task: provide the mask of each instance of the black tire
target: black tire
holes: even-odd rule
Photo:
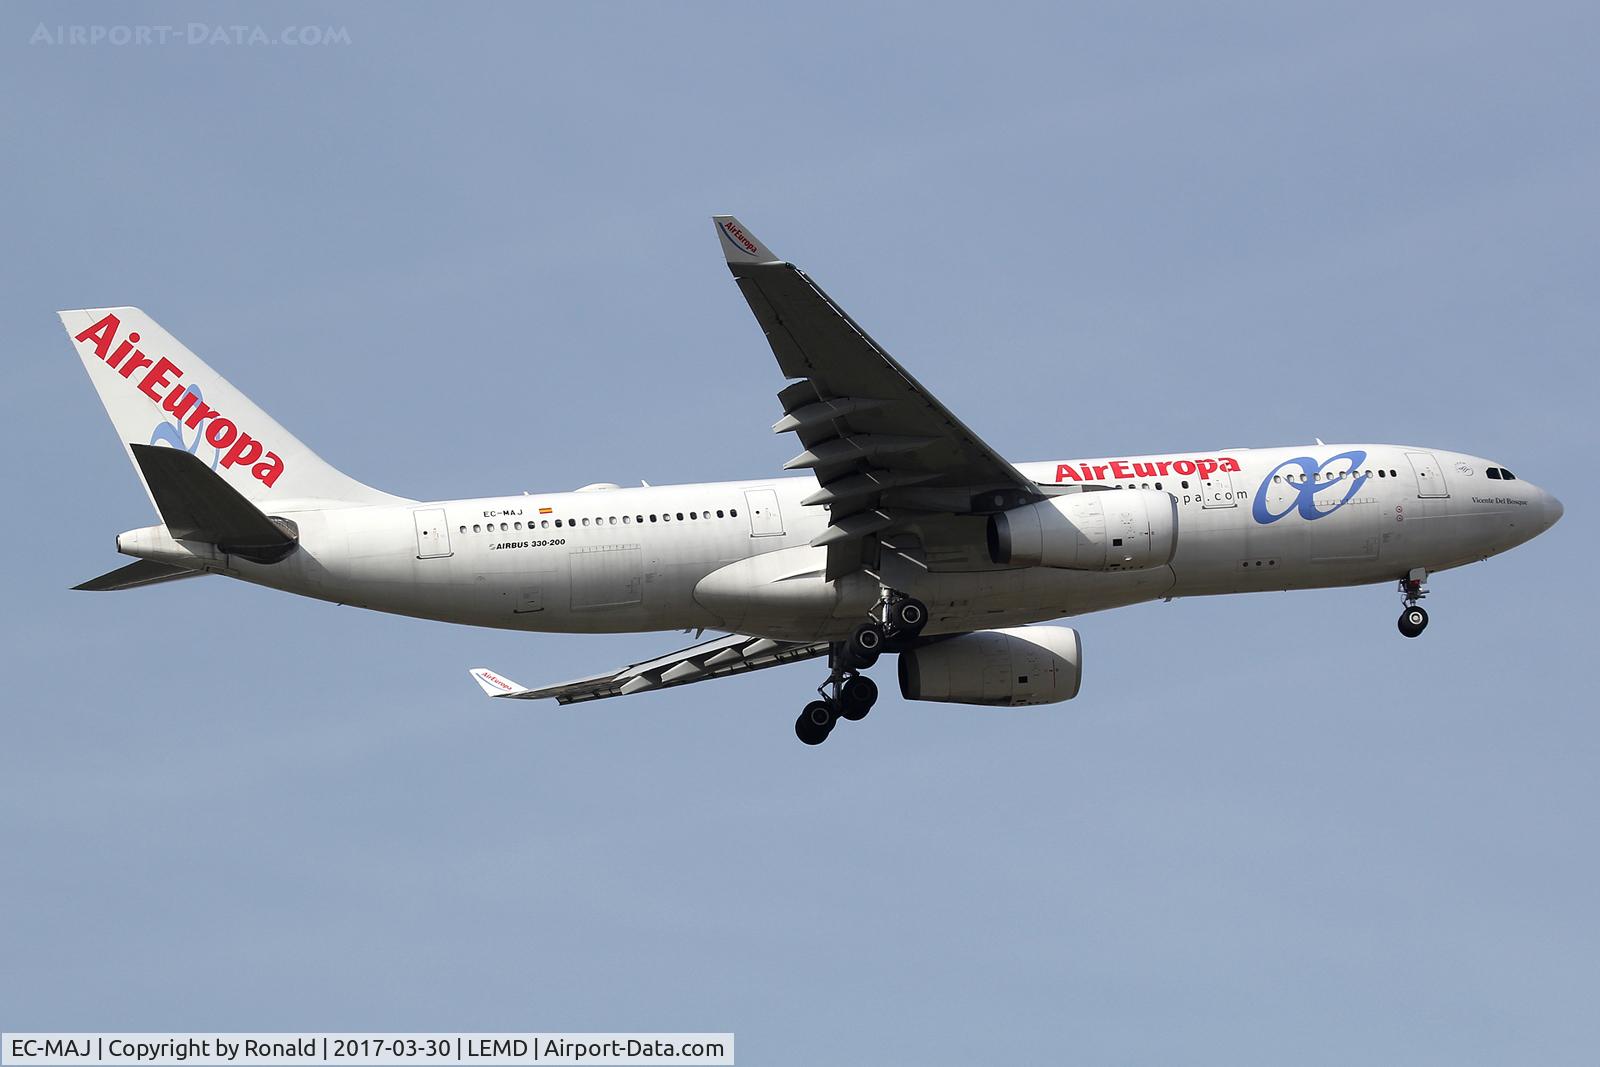
[[[858,675],[845,681],[841,687],[839,714],[845,719],[852,721],[859,721],[865,717],[877,701],[879,694],[878,687],[872,679]]]
[[[884,648],[886,640],[882,627],[874,622],[867,622],[857,626],[845,643],[845,653],[851,664],[858,669],[865,669],[876,663]]]
[[[928,621],[928,611],[926,605],[913,598],[905,598],[894,605],[891,611],[891,621],[898,637],[914,637],[921,631]]]
[[[1426,610],[1418,606],[1413,605],[1406,608],[1402,613],[1398,621],[1398,629],[1405,636],[1409,638],[1417,637],[1425,630],[1428,623],[1428,616]]]
[[[805,744],[815,746],[826,740],[837,721],[838,715],[837,709],[828,701],[816,700],[807,704],[797,719],[795,726],[796,736]]]

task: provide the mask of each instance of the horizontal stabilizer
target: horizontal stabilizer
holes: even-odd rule
[[[183,450],[162,446],[131,444],[130,448],[171,537],[214,544],[226,552],[266,564],[283,558],[297,543],[291,531],[265,515],[255,505],[196,456]]]
[[[140,560],[84,582],[71,588],[83,591],[110,591],[136,588],[176,580],[201,576],[207,573],[152,560]]]

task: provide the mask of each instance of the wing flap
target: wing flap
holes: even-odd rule
[[[773,427],[775,432],[794,432],[804,448],[785,468],[813,470],[822,488],[805,503],[829,508],[830,527],[812,543],[828,547],[827,577],[835,578],[866,566],[876,557],[879,540],[930,511],[957,514],[985,513],[1043,498],[1040,488],[977,436],[897,362],[799,268],[778,259],[732,216],[715,216],[729,268],[764,333],[785,377],[797,379],[778,393],[785,414]],[[912,485],[924,492],[884,495]]]
[[[829,647],[827,642],[808,643],[784,642],[741,635],[730,635],[663,656],[587,677],[534,689],[526,688],[486,668],[473,668],[470,673],[483,691],[490,696],[520,699],[555,699],[562,705],[679,686],[825,655]]]

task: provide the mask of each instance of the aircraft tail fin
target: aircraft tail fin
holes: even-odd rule
[[[191,455],[244,498],[276,512],[330,506],[393,502],[400,499],[361,483],[330,466],[137,307],[67,310],[59,315],[130,458],[135,446],[169,447]],[[136,460],[135,466],[160,510],[144,469]]]

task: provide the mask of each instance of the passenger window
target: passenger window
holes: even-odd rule
[[[695,520],[698,518],[697,513],[692,511],[689,515],[690,520]]]
[[[1156,482],[1154,487],[1158,490],[1162,490],[1162,482]]]
[[[724,509],[718,509],[716,514],[719,519],[724,517]]]
[[[586,517],[582,519],[583,526],[590,526],[590,518]]]
[[[519,531],[522,529],[522,525],[520,521],[518,521],[513,523],[513,529]]]
[[[481,528],[479,524],[474,524],[473,528],[473,532],[477,533],[481,532]]]
[[[509,528],[507,523],[501,521],[500,526],[500,530],[505,533]]]
[[[1389,472],[1390,477],[1398,477],[1397,471],[1391,468]]]
[[[635,516],[635,522],[638,524],[643,524],[645,520],[645,516],[641,514]]]
[[[730,509],[730,517],[737,517],[738,513],[736,509]]]
[[[1187,480],[1183,480],[1181,483],[1182,488],[1187,489],[1189,488],[1189,483]]]
[[[464,535],[467,531],[467,527],[464,525],[462,525],[459,532]]]
[[[614,516],[609,518],[609,524],[613,525],[617,524],[618,519]]]
[[[549,528],[549,520],[541,520],[540,524],[541,528]]]
[[[622,517],[622,521],[624,525],[630,524],[631,520],[631,516],[624,515]]]
[[[683,521],[684,517],[684,513],[676,513],[676,517],[678,521]]]
[[[652,513],[649,517],[649,521],[652,523],[657,523],[657,515]]]

